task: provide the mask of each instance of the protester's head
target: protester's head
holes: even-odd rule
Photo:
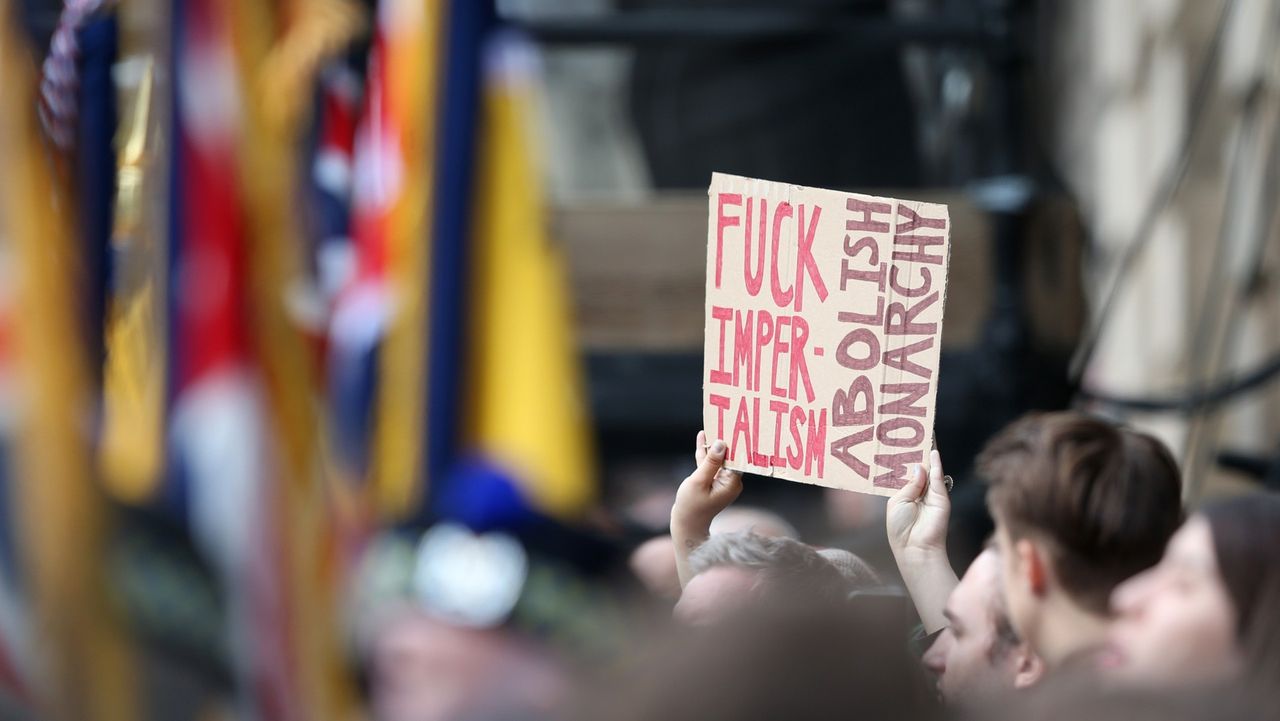
[[[1041,661],[1012,628],[1003,600],[1000,577],[1001,565],[996,551],[989,547],[976,558],[948,599],[945,611],[949,624],[924,655],[924,664],[937,678],[937,688],[948,704],[967,705],[1011,690],[1030,686],[1038,680],[1044,670]]]
[[[1112,629],[1109,647],[1101,660],[1125,678],[1136,683],[1167,686],[1216,681],[1245,675],[1274,684],[1280,677],[1280,497],[1257,495],[1212,504],[1190,518],[1175,535],[1159,565],[1121,585],[1112,598],[1118,617]]]
[[[771,600],[778,595],[796,595],[812,597],[816,600],[842,598],[852,589],[841,571],[809,545],[787,538],[769,538],[746,532],[715,534],[690,555],[690,565],[693,577],[687,584],[675,609],[675,617],[682,622],[698,625],[711,623],[746,605]]]
[[[674,555],[674,548],[671,536],[661,535],[647,540],[636,548],[629,557],[628,564],[631,570],[647,591],[657,598],[673,601],[680,597],[680,583]]]
[[[657,598],[674,601],[681,596],[681,588],[671,535],[662,535],[647,540],[634,550],[629,559],[629,567],[648,592]],[[727,533],[747,532],[766,537],[798,538],[798,532],[785,518],[767,509],[752,507],[730,507],[720,512],[713,520],[710,526],[711,536]]]
[[[374,636],[369,657],[370,699],[374,718],[386,721],[448,721],[452,719],[493,717],[534,718],[552,711],[562,700],[567,679],[553,656],[544,649],[502,629],[465,628],[449,624],[417,609],[405,608],[385,618]]]
[[[1004,565],[1003,581],[1009,612],[1015,628],[1049,664],[1057,663],[1099,641],[1111,593],[1120,582],[1156,564],[1182,517],[1178,467],[1166,447],[1153,437],[1078,413],[1036,413],[1018,420],[992,439],[979,458],[979,470],[989,483],[988,504],[996,524],[996,540]]]
[[[710,524],[711,535],[744,531],[767,537],[783,537],[795,539],[799,538],[799,534],[795,527],[779,514],[763,508],[747,506],[732,506],[718,513]]]

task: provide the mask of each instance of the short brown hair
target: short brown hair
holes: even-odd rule
[[[1032,536],[1049,544],[1053,568],[1067,593],[1094,612],[1106,612],[1111,592],[1117,584],[1158,562],[1168,541],[1182,521],[1181,488],[1178,466],[1167,448],[1154,437],[1076,412],[1033,413],[1011,424],[990,441],[978,459],[978,469],[988,483],[988,506],[997,521],[1004,524],[1013,538]]]

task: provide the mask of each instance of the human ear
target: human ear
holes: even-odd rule
[[[1043,661],[1030,647],[1026,642],[1021,642],[1014,648],[1015,664],[1014,686],[1016,690],[1030,687],[1036,684],[1044,674],[1045,668]]]

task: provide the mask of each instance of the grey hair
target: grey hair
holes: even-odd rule
[[[762,583],[785,592],[829,594],[833,597],[843,598],[852,588],[844,572],[828,559],[807,544],[786,537],[764,537],[745,530],[714,535],[691,553],[689,560],[690,568],[694,576],[715,567],[726,566],[748,569],[761,572]]]
[[[799,539],[799,533],[796,528],[780,515],[766,509],[747,506],[731,506],[718,514],[713,520],[710,527],[711,535],[741,531],[749,531],[761,536]]]
[[[847,550],[838,548],[825,548],[818,551],[820,555],[830,562],[844,576],[853,590],[864,590],[882,587],[882,581],[877,572],[865,561],[857,555]]]

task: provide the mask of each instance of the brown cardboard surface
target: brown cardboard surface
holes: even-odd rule
[[[732,469],[876,495],[890,495],[903,483],[909,464],[923,462],[932,444],[942,327],[950,253],[950,223],[947,206],[812,188],[716,173],[709,190],[703,404],[704,426],[710,438],[722,438],[729,446],[727,466]]]

